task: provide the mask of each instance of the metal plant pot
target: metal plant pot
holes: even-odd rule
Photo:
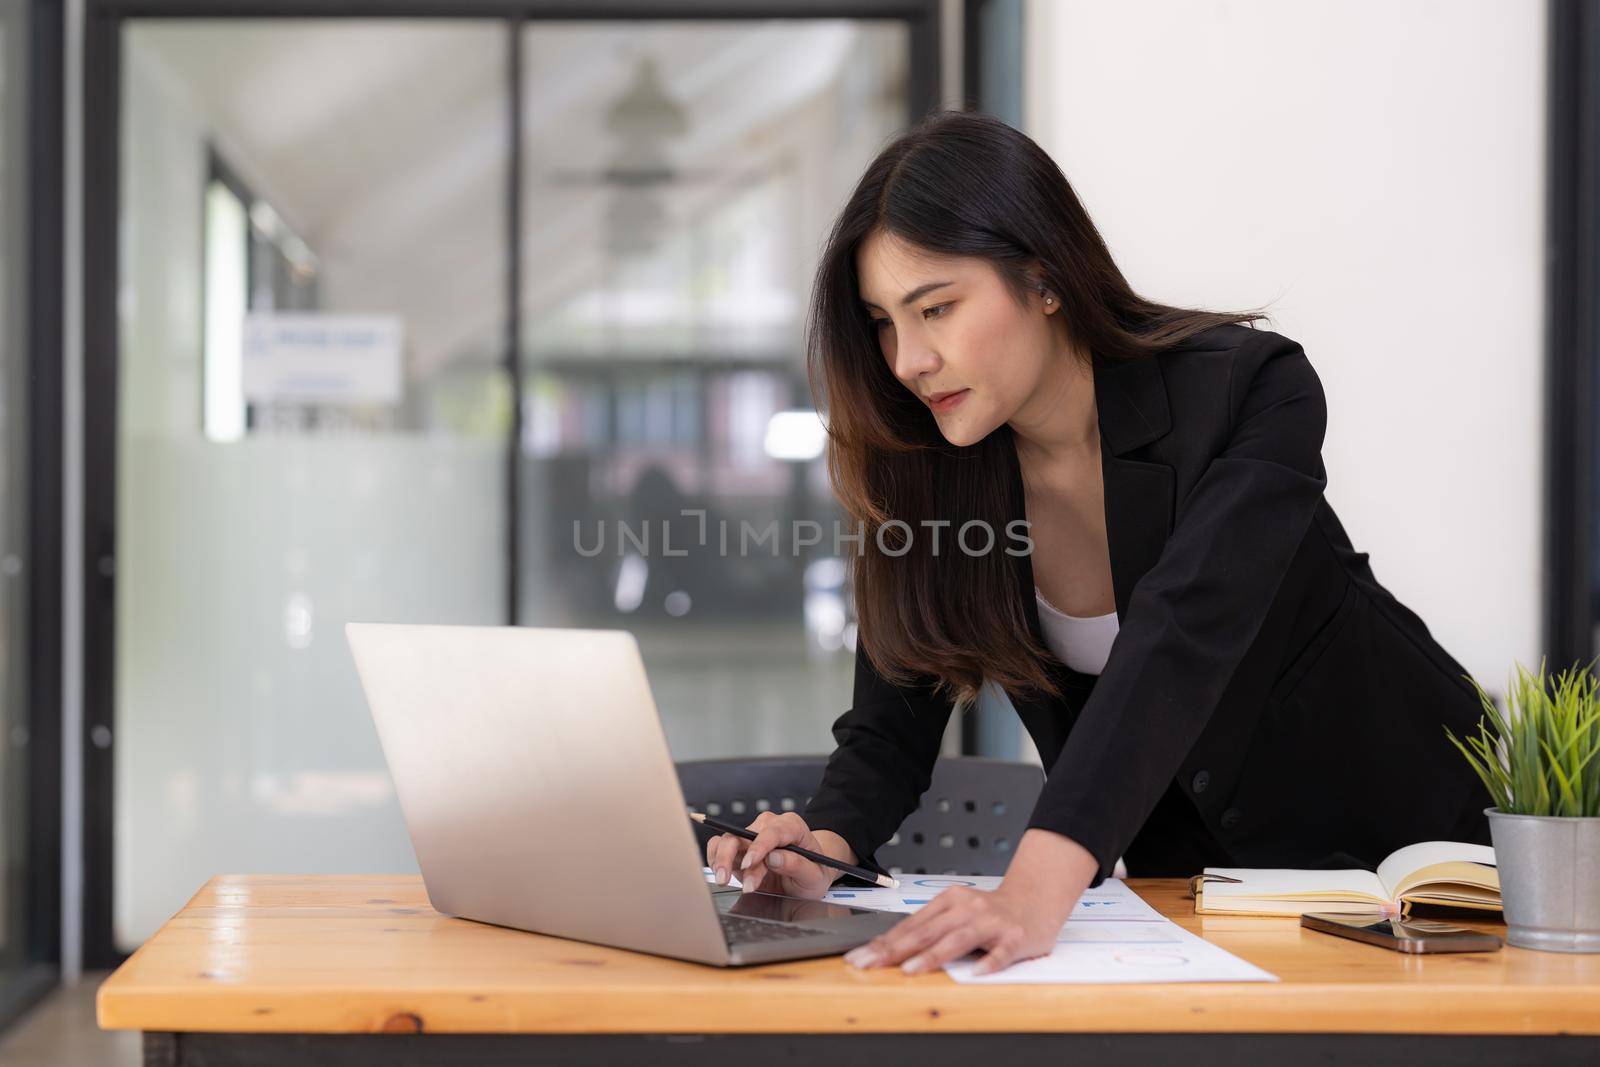
[[[1501,887],[1508,943],[1521,948],[1565,952],[1600,952],[1600,817],[1555,817],[1506,814],[1491,806],[1487,810]]]

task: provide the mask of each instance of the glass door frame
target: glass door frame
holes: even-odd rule
[[[25,278],[16,281],[26,306],[26,350],[20,358],[29,380],[19,400],[28,406],[25,494],[27,537],[22,573],[29,584],[21,652],[26,677],[28,778],[25,842],[27,877],[20,887],[26,924],[19,973],[0,987],[0,1032],[58,983],[61,963],[62,777],[62,697],[63,369],[63,98],[64,20],[59,0],[29,0],[25,3],[27,56],[24,133],[26,218]]]
[[[903,22],[909,34],[909,121],[937,107],[941,99],[941,0],[436,0],[85,0],[84,61],[84,372],[83,665],[82,781],[84,794],[82,939],[85,968],[114,967],[124,956],[115,944],[113,923],[114,685],[118,329],[117,314],[122,32],[124,20],[199,18],[432,18],[504,22],[507,30],[508,136],[505,360],[514,397],[521,397],[523,374],[520,331],[521,261],[522,29],[541,21],[673,20],[866,19]],[[518,542],[521,521],[518,494],[522,404],[514,403],[507,444],[506,622],[515,623],[520,572]]]
[[[1595,656],[1595,631],[1600,622],[1600,601],[1594,586],[1600,575],[1600,540],[1596,535],[1600,438],[1596,417],[1600,401],[1600,225],[1600,33],[1600,13],[1583,0],[1550,0],[1548,7],[1545,384],[1542,630],[1541,643],[1554,670]]]

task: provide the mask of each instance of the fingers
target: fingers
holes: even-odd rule
[[[1002,934],[992,927],[978,928],[968,926],[952,930],[928,948],[902,963],[902,970],[908,974],[917,974],[942,968],[945,963],[959,958],[979,947],[988,947],[991,956],[997,949],[1009,953],[1013,938],[1010,934]],[[986,955],[984,963],[990,959]]]
[[[766,864],[775,874],[781,876],[781,892],[791,896],[816,899],[824,896],[833,885],[835,875],[831,869],[797,854],[783,849],[778,849],[768,855]]]
[[[921,944],[921,940],[951,907],[945,893],[935,897],[931,903],[896,924],[892,928],[846,954],[845,960],[860,968],[900,962],[909,953],[908,946]]]
[[[833,879],[823,867],[796,854],[782,850],[782,846],[792,844],[813,847],[815,842],[803,818],[797,813],[762,812],[746,827],[757,834],[756,840],[748,841],[731,834],[720,834],[707,842],[707,863],[717,884],[728,884],[732,875],[737,874],[743,889],[748,892],[781,882],[790,889],[808,893],[826,889]]]
[[[729,883],[731,873],[735,870],[740,853],[746,843],[743,839],[731,834],[719,834],[707,843],[707,865],[713,869],[715,884],[724,885]]]
[[[846,961],[861,968],[899,964],[906,974],[917,974],[936,970],[980,947],[988,953],[975,969],[975,973],[991,973],[1024,956],[1024,929],[1012,918],[994,909],[984,893],[952,888],[936,897],[933,902],[875,939],[845,955]]]
[[[1008,967],[1019,960],[1028,956],[1011,938],[1001,938],[995,944],[988,946],[986,954],[973,968],[973,975],[985,975]]]
[[[717,884],[728,884],[731,874],[749,864],[740,862],[740,857],[756,842],[750,842],[734,834],[722,834],[708,842],[708,866],[712,867]],[[774,817],[771,812],[762,812],[745,829],[758,830]],[[753,888],[751,879],[740,872],[741,885],[747,890]]]
[[[929,916],[926,910],[898,923],[887,933],[854,950],[844,958],[857,967],[888,966],[899,965],[921,954],[945,937],[970,925],[970,917],[948,908],[943,914]]]
[[[772,850],[783,845],[801,843],[809,834],[809,829],[800,815],[791,812],[777,815],[771,812],[763,812],[748,828],[757,831],[757,839],[750,841],[742,863],[744,868],[752,868],[763,862]]]
[[[808,836],[809,830],[804,821],[797,813],[776,814],[764,811],[747,828],[757,832],[756,840],[748,842],[739,866],[739,876],[744,890],[748,892],[757,890],[766,879],[768,868],[767,861],[773,850],[787,844],[799,843]],[[779,856],[775,869],[785,870],[785,864],[804,862],[802,858],[791,854]]]

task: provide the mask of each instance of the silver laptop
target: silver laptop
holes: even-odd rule
[[[845,952],[888,929],[905,915],[710,885],[635,639],[626,631],[551,628],[347,623],[345,628],[432,906],[446,915],[715,965],[742,965]]]

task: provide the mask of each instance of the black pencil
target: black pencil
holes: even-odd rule
[[[781,849],[793,852],[818,864],[847,873],[885,888],[899,889],[899,881],[888,875],[883,875],[858,866],[852,865],[817,852],[795,845],[781,845]],[[732,834],[747,840],[755,840],[758,836],[756,832],[732,824],[726,823],[697,812],[690,812],[691,819],[719,832]]]

